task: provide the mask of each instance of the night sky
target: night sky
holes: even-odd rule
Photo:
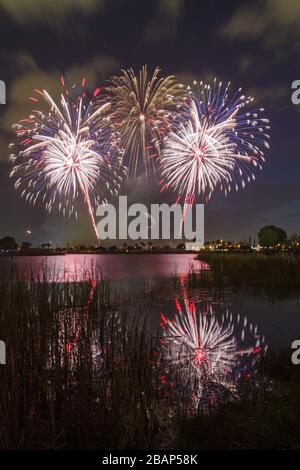
[[[30,113],[31,103],[28,99],[34,88],[45,88],[54,93],[59,89],[59,78],[62,73],[71,83],[86,76],[88,85],[92,87],[104,85],[109,76],[123,68],[137,68],[146,63],[151,71],[159,65],[164,75],[174,74],[185,83],[190,83],[195,79],[209,80],[215,77],[223,81],[231,80],[233,88],[243,87],[244,93],[253,95],[271,121],[271,148],[262,172],[256,172],[257,180],[242,190],[231,193],[225,198],[223,193],[216,191],[206,207],[205,226],[206,240],[221,238],[235,240],[255,238],[260,227],[270,224],[278,225],[286,229],[289,234],[300,231],[300,165],[299,150],[300,107],[291,103],[291,82],[300,78],[300,0],[259,0],[255,1],[213,0],[205,2],[198,0],[0,0],[0,78],[7,84],[7,104],[0,107],[0,236],[13,235],[20,242],[27,240],[26,229],[32,229],[31,241],[35,244],[51,241],[55,243],[94,242],[86,211],[81,214],[80,221],[66,219],[54,212],[50,216],[39,206],[33,208],[21,199],[8,176],[9,169],[7,144],[12,140],[11,125]],[[147,187],[139,180],[131,184],[131,197],[137,201],[150,200],[156,190],[154,183],[150,181]]]

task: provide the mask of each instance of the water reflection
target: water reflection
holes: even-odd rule
[[[80,363],[83,348],[89,348],[90,367],[98,377],[104,374],[110,375],[116,367],[123,367],[126,362],[126,349],[128,345],[136,342],[137,347],[135,360],[138,365],[146,359],[146,367],[151,368],[155,377],[153,382],[144,384],[145,388],[161,382],[162,396],[181,403],[187,411],[194,412],[200,409],[208,410],[224,400],[235,400],[238,396],[239,380],[255,380],[257,358],[266,351],[267,345],[264,336],[259,333],[258,326],[249,321],[246,316],[233,316],[225,305],[216,306],[206,299],[195,301],[191,299],[183,276],[180,280],[181,289],[173,294],[172,308],[170,314],[159,310],[155,304],[151,313],[151,320],[146,316],[141,315],[137,317],[129,311],[132,305],[127,305],[126,313],[119,303],[106,302],[102,294],[100,304],[98,295],[94,300],[95,289],[102,282],[94,278],[89,281],[86,299],[79,307],[75,306],[76,301],[71,289],[67,294],[72,306],[58,311],[58,340],[60,347],[60,363],[72,369],[76,369]],[[142,356],[138,344],[148,343],[152,344],[146,358]],[[58,356],[50,349],[50,366],[55,367]],[[144,303],[139,298],[139,309]],[[62,290],[67,284],[61,283]],[[73,286],[76,291],[76,282]]]
[[[208,265],[196,259],[194,254],[134,254],[130,255],[122,254],[99,254],[83,255],[80,254],[76,255],[54,256],[16,257],[10,261],[8,258],[0,259],[0,272],[13,272],[16,277],[22,279],[30,279],[38,281],[57,282],[84,282],[91,278],[99,277],[100,274],[106,279],[113,281],[118,280],[122,281],[131,280],[162,278],[166,279],[176,275],[186,275],[192,270],[197,272],[203,269],[208,269]]]
[[[266,350],[265,334],[270,348],[276,331],[281,344],[291,345],[290,338],[299,326],[299,309],[295,308],[291,300],[286,304],[269,304],[266,299],[251,300],[244,296],[220,293],[217,289],[201,288],[187,280],[192,264],[195,270],[206,269],[191,255],[135,255],[129,255],[100,255],[97,259],[98,268],[105,267],[112,273],[108,283],[99,275],[99,270],[91,270],[85,257],[60,257],[56,265],[54,258],[15,259],[11,270],[10,260],[0,259],[0,272],[2,268],[0,323],[3,339],[9,345],[7,363],[2,379],[2,390],[13,390],[13,395],[2,393],[2,418],[7,416],[6,429],[10,429],[10,416],[14,415],[16,407],[20,411],[12,436],[16,447],[24,435],[32,436],[30,446],[42,440],[49,446],[53,445],[52,423],[55,422],[62,437],[58,445],[63,445],[65,429],[78,432],[81,446],[83,436],[87,436],[89,446],[93,436],[93,445],[98,446],[99,438],[108,449],[117,442],[118,449],[124,446],[123,436],[129,436],[128,429],[132,429],[132,440],[128,442],[128,449],[144,432],[147,439],[156,434],[158,419],[162,428],[170,425],[174,430],[183,414],[215,410],[218,405],[247,396],[254,396],[257,390],[269,391],[273,385],[267,377],[261,377],[257,370],[258,359]],[[62,273],[58,280],[46,264],[47,261]],[[107,440],[117,435],[111,446]],[[24,420],[28,430],[24,434]],[[77,270],[75,260],[81,263]]]
[[[255,379],[257,356],[266,352],[267,346],[264,336],[259,334],[257,326],[248,321],[246,316],[239,316],[235,317],[228,311],[214,309],[209,301],[196,303],[189,299],[187,292],[184,288],[182,298],[175,296],[173,315],[160,314],[160,326],[162,330],[162,335],[161,339],[162,351],[161,357],[165,367],[165,374],[163,378],[163,383],[170,386],[183,400],[191,408],[208,407],[214,405],[221,398],[233,399],[237,397],[238,384],[240,379]]]
[[[121,309],[119,304],[112,302],[109,298],[109,291],[105,291],[108,295],[106,299],[104,291],[94,299],[95,289],[103,282],[98,279],[92,277],[87,284],[88,290],[85,301],[81,296],[78,306],[78,295],[76,295],[76,283],[67,284],[71,288],[65,291],[65,282],[59,285],[62,290],[62,300],[68,304],[66,308],[60,309],[54,316],[54,321],[58,326],[57,334],[58,338],[59,352],[60,362],[70,368],[71,370],[76,368],[81,359],[82,348],[88,348],[88,356],[91,361],[90,365],[93,370],[98,373],[102,373],[107,371],[107,357],[109,353],[116,355],[120,352],[115,346],[112,352],[111,344],[121,340],[122,331],[121,316]],[[57,351],[50,349],[51,365],[55,366],[57,359]],[[94,300],[96,300],[96,304],[92,305]]]

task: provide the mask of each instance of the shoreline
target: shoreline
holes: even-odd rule
[[[77,252],[43,253],[44,252],[36,253],[26,253],[4,254],[0,254],[0,258],[28,257],[39,256],[55,256],[78,255],[136,255],[152,255],[171,254],[182,255],[189,254],[193,254],[197,255],[200,253],[197,251],[178,251],[174,250],[166,251],[156,251],[150,252],[152,251],[137,251],[127,252],[117,251],[83,252],[77,251]]]

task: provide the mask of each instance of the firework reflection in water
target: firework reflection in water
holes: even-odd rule
[[[166,374],[161,382],[170,386],[172,392],[192,410],[202,408],[207,410],[221,400],[227,401],[237,398],[237,383],[239,379],[251,380],[255,373],[255,364],[258,354],[265,352],[267,348],[264,336],[258,335],[258,327],[249,322],[246,317],[234,316],[228,310],[222,314],[213,311],[212,306],[209,302],[202,302],[200,308],[196,306],[195,302],[189,300],[185,292],[183,300],[175,299],[176,313],[171,319],[161,312],[160,325],[163,333],[160,341],[162,346],[163,358]]]
[[[91,370],[99,376],[108,372],[110,365],[116,361],[120,352],[117,346],[120,342],[122,331],[122,325],[120,311],[116,306],[110,306],[99,315],[95,311],[95,306],[92,302],[98,303],[98,295],[94,296],[97,285],[97,279],[91,279],[87,281],[89,289],[87,299],[83,304],[77,305],[76,284],[70,285],[70,290],[68,293],[68,301],[72,304],[64,308],[55,313],[59,348],[52,348],[50,341],[49,356],[49,366],[55,366],[57,360],[63,366],[65,366],[71,370],[76,370],[76,366],[80,363],[83,350],[89,349],[89,353]],[[114,342],[114,349],[110,348]]]

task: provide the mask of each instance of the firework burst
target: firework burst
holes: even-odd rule
[[[225,87],[220,81],[218,85],[215,78],[213,86],[195,82],[193,88],[188,87],[188,97],[183,106],[180,114],[176,119],[176,124],[170,133],[164,138],[161,162],[163,180],[161,181],[162,189],[171,188],[178,194],[178,202],[181,197],[185,203],[190,203],[199,197],[205,200],[209,198],[214,190],[218,187],[227,194],[232,188],[238,190],[239,186],[245,187],[245,183],[255,180],[254,167],[262,168],[261,163],[265,161],[264,150],[269,148],[269,120],[261,117],[264,108],[250,110],[254,99],[242,94],[242,90],[238,89],[236,93],[230,94],[230,82]]]
[[[177,83],[174,77],[158,78],[160,69],[156,68],[152,76],[148,75],[147,66],[143,66],[138,75],[131,69],[122,71],[122,75],[112,77],[106,91],[106,98],[110,103],[108,119],[114,130],[119,133],[120,144],[124,150],[124,156],[128,161],[129,172],[133,177],[141,170],[145,171],[146,176],[155,170],[155,160],[160,154],[160,143],[162,138],[170,129],[177,112],[178,108],[186,94],[183,86]]]
[[[16,177],[15,187],[21,189],[21,194],[26,200],[34,205],[39,199],[44,205],[49,213],[55,204],[64,215],[78,214],[76,208],[79,197],[83,199],[87,205],[90,219],[98,241],[98,235],[94,218],[94,207],[105,200],[105,195],[116,193],[119,187],[124,168],[120,166],[120,157],[116,144],[110,131],[103,126],[103,115],[107,104],[96,108],[84,88],[85,78],[79,90],[75,87],[62,93],[59,107],[46,90],[35,90],[35,96],[30,98],[37,103],[41,97],[46,105],[46,111],[35,109],[29,117],[13,125],[17,135],[17,143],[9,145],[16,151],[9,156],[14,166],[9,176]],[[98,88],[93,94],[98,94]]]

